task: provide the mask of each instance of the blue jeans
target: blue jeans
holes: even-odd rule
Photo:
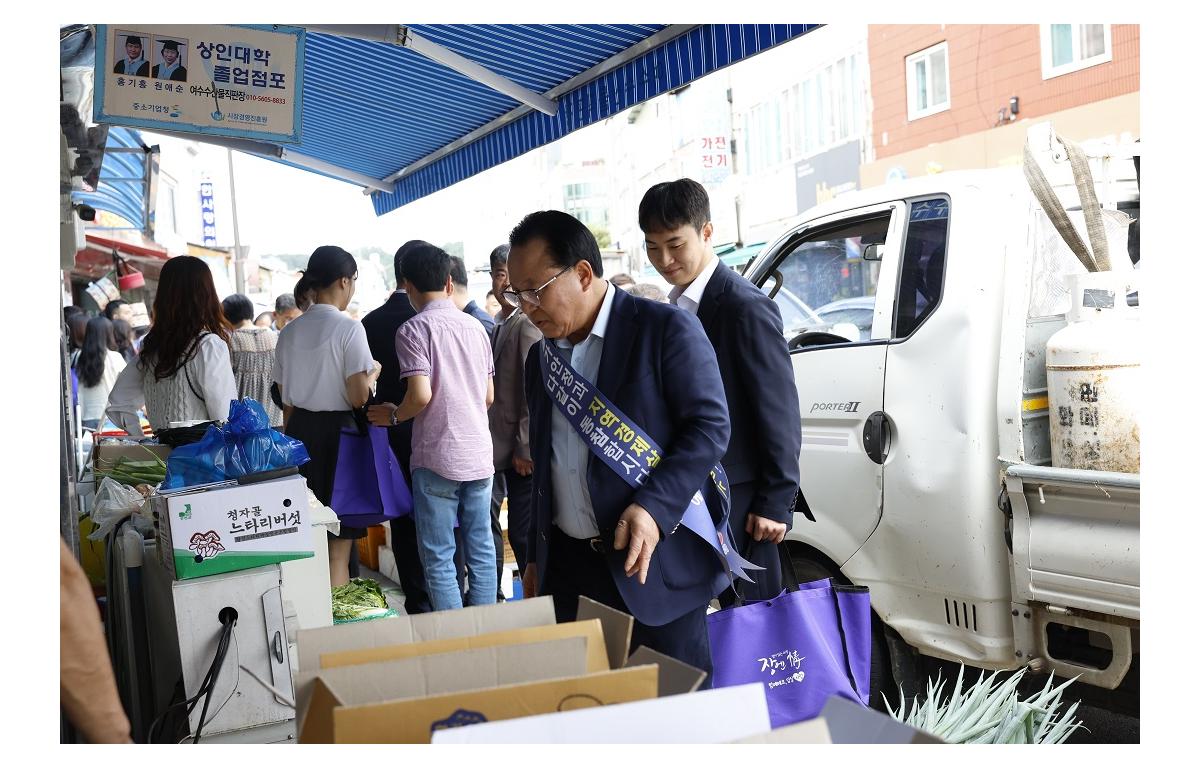
[[[451,481],[428,469],[414,468],[412,472],[414,508],[413,517],[430,600],[435,611],[462,608],[463,599],[459,591],[454,560],[456,548],[454,523],[458,518],[470,576],[466,605],[495,603],[497,590],[494,543],[492,539],[490,509],[492,477],[474,481]]]

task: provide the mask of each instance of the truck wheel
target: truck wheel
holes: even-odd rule
[[[869,703],[872,708],[882,712],[887,712],[883,697],[895,708],[898,702],[898,696],[892,672],[890,655],[885,637],[883,624],[872,611],[870,691]],[[792,552],[789,557],[784,559],[785,572],[784,579],[785,585],[799,584],[831,578],[836,584],[851,585],[850,581],[824,563],[802,552]],[[791,566],[792,574],[786,573],[787,565]]]

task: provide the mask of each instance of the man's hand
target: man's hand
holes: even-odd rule
[[[524,477],[527,477],[531,475],[533,471],[533,463],[531,460],[527,460],[514,456],[512,462],[513,468],[516,473]]]
[[[637,504],[631,504],[622,515],[617,524],[613,548],[619,551],[629,548],[625,566],[626,577],[632,577],[636,572],[640,584],[645,585],[652,554],[660,540],[660,532],[657,524],[647,510]]]
[[[537,596],[537,586],[538,582],[537,575],[537,567],[535,563],[528,563],[522,575],[523,598],[531,598]]]
[[[367,410],[367,417],[369,422],[376,426],[388,427],[392,426],[391,421],[391,415],[398,407],[390,403],[382,403],[369,406]]]
[[[774,521],[751,513],[747,515],[746,532],[752,535],[756,542],[769,541],[778,544],[783,543],[787,530],[786,524]]]

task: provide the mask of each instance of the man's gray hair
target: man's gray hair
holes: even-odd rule
[[[295,297],[292,293],[285,293],[277,296],[275,303],[275,312],[280,313],[298,308]]]

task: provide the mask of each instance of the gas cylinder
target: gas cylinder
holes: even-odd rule
[[[1047,341],[1046,359],[1052,463],[1054,467],[1133,473],[1140,472],[1140,436],[1137,408],[1141,400],[1141,351],[1146,339],[1141,335],[1138,308],[1129,306],[1127,295],[1136,288],[1136,272],[1097,272],[1066,276],[1072,300],[1067,325]]]

